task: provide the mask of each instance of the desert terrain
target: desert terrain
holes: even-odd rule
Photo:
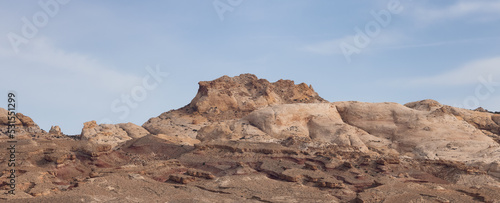
[[[0,202],[167,202],[171,203],[204,202],[462,202],[500,202],[500,115],[482,109],[470,110],[444,105],[429,99],[404,104],[392,103],[370,103],[354,101],[342,101],[330,102],[320,97],[311,86],[304,83],[296,84],[290,80],[268,81],[251,74],[244,74],[234,77],[224,76],[212,81],[200,81],[198,92],[189,104],[179,109],[168,111],[150,119],[141,126],[132,123],[102,124],[91,121],[85,123],[80,135],[70,136],[63,134],[58,126],[54,126],[46,133],[29,116],[29,111],[16,114],[16,138],[15,195],[7,194],[11,188],[7,128],[7,110],[0,108],[0,167],[2,172],[0,179]]]

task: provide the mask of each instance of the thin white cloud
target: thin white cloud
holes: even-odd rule
[[[424,6],[416,8],[414,14],[413,14],[416,18],[418,20],[425,23],[432,23],[439,22],[444,20],[448,20],[461,18],[466,17],[472,21],[487,21],[496,20],[500,19],[500,1],[484,0],[473,1],[469,1],[461,0],[454,4],[446,7],[440,8],[431,8]]]
[[[439,85],[452,86],[465,85],[478,84],[482,81],[487,81],[500,82],[500,56],[498,57],[483,59],[479,60],[468,63],[459,68],[438,75],[414,79],[409,83],[420,86],[425,85]]]
[[[9,46],[0,46],[0,57],[12,67],[12,71],[24,77],[34,77],[29,73],[42,73],[42,75],[36,75],[37,80],[48,80],[64,82],[75,81],[69,85],[82,85],[75,82],[80,82],[109,91],[119,91],[141,82],[140,77],[133,75],[124,73],[114,69],[89,56],[82,54],[68,52],[56,47],[48,40],[44,38],[37,38],[29,42],[29,49],[25,49],[16,54],[11,50]],[[59,78],[59,75],[65,75],[71,78]],[[53,75],[52,72],[58,72],[58,75]]]
[[[340,47],[341,43],[346,43],[350,45],[355,46],[354,38],[355,40],[355,35],[349,35],[344,37],[340,38],[313,43],[305,46],[303,50],[313,53],[324,55],[329,55],[344,54]],[[373,38],[371,37],[368,38],[370,41],[366,48],[357,48],[365,52],[369,51],[372,48],[377,48],[391,46],[396,45],[401,42],[407,40],[407,37],[401,34],[396,31],[387,29],[381,30],[381,34]]]
[[[105,115],[115,116],[110,111],[111,102],[115,99],[120,99],[122,94],[130,94],[131,88],[142,83],[142,77],[127,73],[102,62],[89,55],[64,50],[55,46],[48,40],[42,37],[38,37],[31,40],[25,49],[16,54],[8,43],[0,43],[0,60],[2,64],[0,71],[4,73],[0,90],[5,91],[12,90],[17,91],[20,96],[20,108],[17,110],[31,116],[43,129],[48,130],[51,125],[60,125],[66,133],[74,134],[78,133],[82,123],[89,120],[98,119]]]

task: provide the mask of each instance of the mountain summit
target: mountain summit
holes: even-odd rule
[[[326,101],[317,94],[310,85],[303,83],[296,85],[290,80],[282,80],[272,83],[264,79],[258,79],[255,75],[249,74],[243,74],[238,76],[232,77],[224,76],[215,80],[199,82],[199,86],[198,93],[188,106],[194,111],[212,120],[223,120],[229,118],[240,118],[261,107],[272,105],[298,103],[317,103]]]

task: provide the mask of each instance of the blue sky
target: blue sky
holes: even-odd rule
[[[179,108],[189,103],[196,93],[198,81],[211,80],[224,75],[234,76],[243,73],[253,73],[272,82],[282,78],[311,84],[322,97],[330,101],[396,102],[401,104],[424,99],[434,99],[444,104],[469,108],[481,107],[500,112],[500,1],[425,1],[395,0],[377,1],[289,0],[285,1],[267,0],[213,0],[153,1],[122,1],[70,0],[11,1],[1,0],[0,6],[0,70],[2,77],[1,93],[6,95],[10,89],[18,92],[18,111],[30,116],[45,130],[49,130],[51,125],[59,125],[66,134],[79,134],[84,122],[92,120],[115,123],[132,122],[141,125],[148,119],[168,110]],[[161,73],[158,81],[151,75],[158,67]],[[6,109],[7,103],[5,95],[0,106]],[[30,23],[36,28],[36,32],[27,28]],[[128,96],[132,105],[121,99]]]

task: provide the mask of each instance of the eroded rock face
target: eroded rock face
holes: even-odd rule
[[[481,131],[468,123],[461,120],[451,113],[442,113],[440,105],[435,105],[434,111],[427,111],[428,108],[424,108],[425,111],[411,109],[399,104],[393,103],[334,102],[322,104],[295,104],[277,105],[254,111],[245,118],[250,123],[272,137],[279,139],[284,139],[291,136],[296,137],[306,137],[311,138],[312,142],[358,147],[361,151],[368,151],[367,146],[383,150],[393,149],[400,153],[415,157],[429,159],[439,159],[470,162],[481,161],[488,163],[499,159],[500,151],[500,145]],[[488,118],[488,115],[477,115],[475,119]],[[464,110],[462,115],[467,115],[468,112]],[[231,134],[229,131],[224,134]]]
[[[407,152],[418,157],[429,159],[439,159],[470,162],[479,161],[491,162],[497,159],[500,152],[500,145],[481,131],[468,123],[461,120],[455,114],[444,112],[442,108],[451,108],[453,107],[444,106],[435,110],[423,111],[411,109],[396,103],[377,103],[379,104],[356,102],[337,102],[336,105],[344,121],[349,124],[365,131],[372,135],[391,142],[392,147],[396,149],[403,154]],[[463,114],[468,114],[467,110],[462,110]],[[492,117],[486,115],[483,117]]]
[[[254,111],[243,119],[250,121],[249,123],[271,136],[278,139],[286,139],[290,137],[304,137],[309,138],[314,142],[325,145],[332,144],[343,146],[354,146],[364,151],[368,150],[366,146],[358,137],[364,135],[369,136],[366,132],[348,125],[344,123],[336,108],[336,106],[330,103],[323,103],[319,104],[291,104],[277,105]]]

